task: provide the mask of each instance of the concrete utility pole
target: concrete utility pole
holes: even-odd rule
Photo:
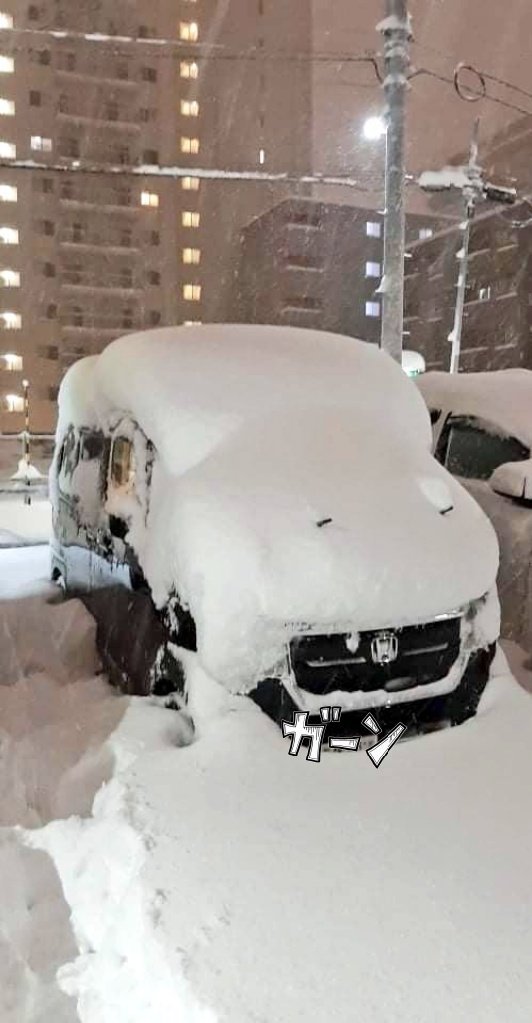
[[[440,191],[453,188],[460,189],[463,197],[465,217],[460,226],[462,233],[462,240],[457,256],[459,266],[453,327],[447,338],[451,343],[450,373],[459,373],[459,365],[468,269],[470,232],[478,201],[491,200],[499,203],[512,204],[516,201],[516,189],[501,187],[485,182],[482,168],[478,161],[478,146],[479,118],[474,124],[467,165],[460,167],[448,167],[436,172],[423,172],[417,182],[425,191]]]
[[[410,21],[405,0],[385,0],[386,18],[376,26],[384,38],[385,78],[383,82],[387,108],[384,245],[383,276],[379,290],[382,296],[381,347],[400,363],[402,358],[403,328],[405,228],[405,205],[404,198],[405,176],[405,118],[407,79],[409,60]]]
[[[449,337],[451,344],[450,373],[457,373],[459,369],[460,352],[467,277],[471,223],[474,216],[476,201],[482,192],[483,184],[480,166],[478,164],[478,142],[479,120],[478,117],[474,125],[473,133],[470,145],[469,158],[466,170],[466,181],[462,190],[465,207],[465,219],[462,224],[462,243],[457,256],[459,267],[453,327]]]
[[[25,495],[24,503],[29,505],[31,502],[29,474],[30,458],[30,432],[29,409],[29,381],[25,378],[22,382],[24,401],[24,406],[25,426],[23,434],[23,460],[25,464],[26,473],[26,477],[25,481],[28,488]]]

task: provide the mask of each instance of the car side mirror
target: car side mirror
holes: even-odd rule
[[[520,461],[505,463],[494,470],[489,481],[491,489],[500,494],[527,503],[532,503],[532,458]]]

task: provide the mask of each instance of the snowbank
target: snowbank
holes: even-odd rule
[[[0,803],[4,825],[0,837],[3,890],[0,926],[0,1019],[5,1023],[241,1023],[314,1020],[410,1023],[414,1020],[528,1023],[531,1003],[532,824],[526,811],[531,785],[532,701],[511,678],[501,655],[477,716],[464,725],[395,746],[377,771],[364,753],[324,754],[318,765],[290,756],[279,731],[247,700],[229,695],[201,671],[193,654],[188,656],[192,707],[198,730],[192,745],[181,716],[150,701],[117,696],[93,671],[89,645],[82,661],[71,662],[78,638],[87,636],[88,615],[73,601],[58,607],[35,602],[26,631],[9,632],[13,670],[9,686],[0,686],[2,749],[9,745],[13,778],[24,780],[26,795],[13,817],[12,787],[6,785]],[[62,629],[70,634],[58,660],[55,641]],[[23,653],[24,671],[15,668]]]
[[[50,538],[52,530],[52,522],[51,505],[48,500],[37,495],[32,495],[32,503],[28,505],[24,503],[24,494],[11,495],[3,494],[0,498],[0,547],[23,545],[29,543],[47,543]]]

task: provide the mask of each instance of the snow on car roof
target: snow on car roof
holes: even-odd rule
[[[176,476],[193,466],[248,420],[284,409],[322,405],[347,408],[361,420],[377,417],[388,430],[398,431],[414,444],[430,445],[428,418],[424,405],[398,365],[371,344],[326,332],[289,327],[252,325],[197,325],[165,328],[128,335],[110,344],[98,358],[80,361],[67,373],[60,390],[60,434],[71,422],[76,424],[115,421],[119,411],[134,418],[156,446],[168,470]]]
[[[520,368],[487,372],[451,374],[443,372],[429,372],[418,378],[416,383],[429,407],[461,415],[469,415],[481,418],[492,424],[497,428],[515,437],[528,446],[532,448],[532,371]]]

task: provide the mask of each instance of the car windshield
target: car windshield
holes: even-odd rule
[[[450,472],[459,476],[476,479],[489,479],[495,469],[507,462],[520,461],[529,458],[529,451],[517,438],[495,432],[491,432],[476,421],[468,419],[456,419],[451,423],[447,442],[445,463]]]

